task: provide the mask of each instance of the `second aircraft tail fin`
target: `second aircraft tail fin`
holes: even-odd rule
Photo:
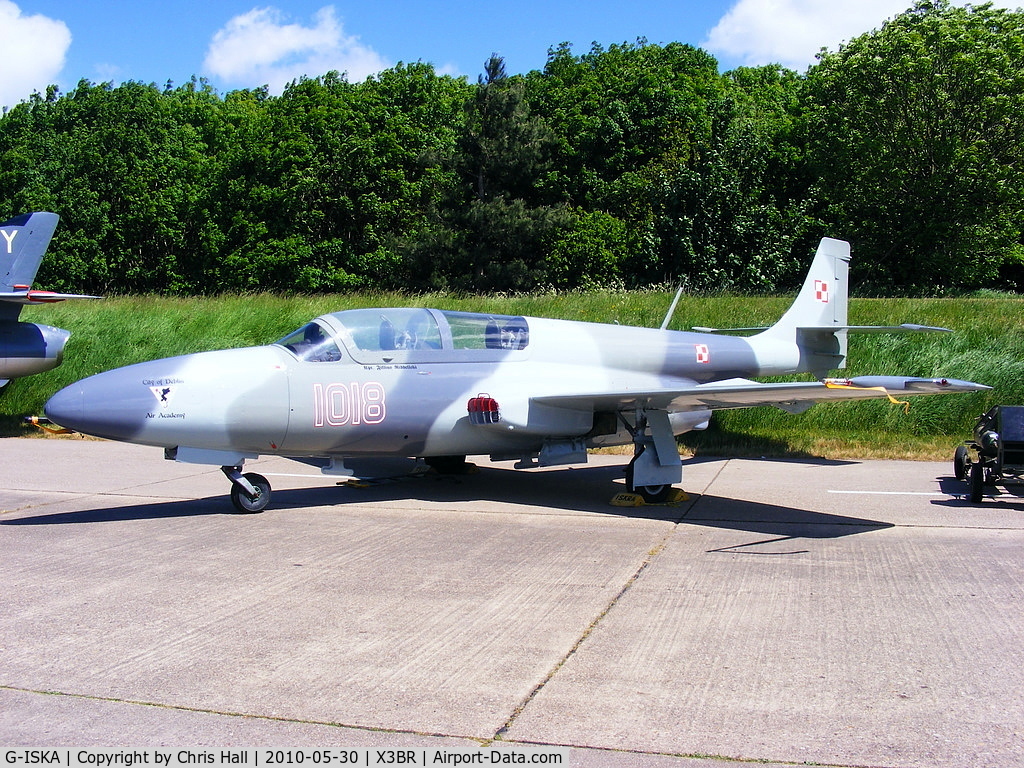
[[[22,215],[0,223],[0,292],[8,292],[30,287],[56,228],[59,218],[56,213],[36,212]]]
[[[68,299],[92,299],[100,297],[88,295],[59,293],[43,290],[33,290],[31,286],[60,218],[56,214],[45,212],[35,212],[18,216],[0,224],[0,320],[17,321],[22,305],[59,302]]]
[[[56,228],[59,218],[57,214],[46,212],[35,212],[21,215],[0,223],[0,319],[16,319],[20,311],[20,304],[25,303],[16,299],[22,296],[27,295]]]

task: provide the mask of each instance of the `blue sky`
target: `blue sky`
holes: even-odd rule
[[[406,0],[135,0],[0,0],[0,105],[10,107],[51,83],[69,91],[82,78],[96,82],[136,80],[148,83],[184,82],[194,75],[207,78],[219,91],[268,85],[274,93],[299,75],[317,76],[332,69],[346,71],[353,82],[400,62],[427,61],[441,72],[476,78],[492,51],[504,57],[510,74],[543,68],[548,48],[569,41],[577,54],[586,53],[594,41],[605,45],[644,38],[653,43],[683,42],[703,47],[717,57],[723,69],[776,62],[803,72],[821,46],[835,50],[841,42],[877,27],[912,4],[912,0],[789,0],[586,0],[516,0],[512,4],[461,0],[429,3]]]

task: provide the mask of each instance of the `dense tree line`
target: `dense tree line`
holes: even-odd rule
[[[1024,168],[1024,14],[983,6],[955,8],[943,0],[921,0],[910,11],[829,53],[803,75],[774,65],[719,73],[715,58],[686,44],[620,44],[575,55],[566,44],[550,51],[545,70],[509,77],[500,58],[491,58],[477,82],[437,74],[427,63],[400,65],[357,84],[336,73],[294,82],[278,97],[262,89],[218,93],[202,81],[166,86],[80,82],[72,92],[38,94],[0,116],[0,217],[46,208],[62,215],[62,225],[38,281],[48,288],[74,291],[202,293],[256,290],[326,291],[372,289],[483,291],[679,283],[696,290],[776,291],[792,287],[817,239],[825,234],[853,241],[862,293],[943,293],[982,287],[1024,289]]]

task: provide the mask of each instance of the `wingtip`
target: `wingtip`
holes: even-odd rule
[[[917,332],[953,333],[953,330],[948,328],[909,323],[904,323],[898,327],[908,331]]]
[[[963,380],[944,378],[904,377],[896,376],[864,376],[851,379],[851,383],[857,386],[868,387],[882,387],[891,391],[910,391],[935,393],[974,392],[992,390],[990,386],[974,382]]]
[[[906,389],[919,389],[938,392],[948,391],[953,392],[966,392],[991,390],[992,387],[971,381],[941,378],[942,379],[911,379],[907,381]]]

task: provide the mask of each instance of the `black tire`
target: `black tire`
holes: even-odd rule
[[[967,449],[965,445],[961,445],[956,448],[953,460],[954,474],[957,480],[963,481],[967,479],[970,465],[968,453]]]
[[[970,501],[973,503],[980,503],[983,498],[985,475],[985,468],[981,462],[976,462],[971,465],[970,470]]]
[[[669,485],[661,485],[659,486],[645,486],[634,489],[634,492],[639,493],[646,503],[651,503],[653,504],[662,503],[666,501],[671,491],[673,486]]]
[[[243,476],[257,491],[256,496],[251,496],[238,485],[233,483],[231,490],[231,501],[238,512],[245,514],[253,514],[262,512],[268,505],[271,497],[271,487],[269,481],[261,475],[254,473],[247,473]]]

